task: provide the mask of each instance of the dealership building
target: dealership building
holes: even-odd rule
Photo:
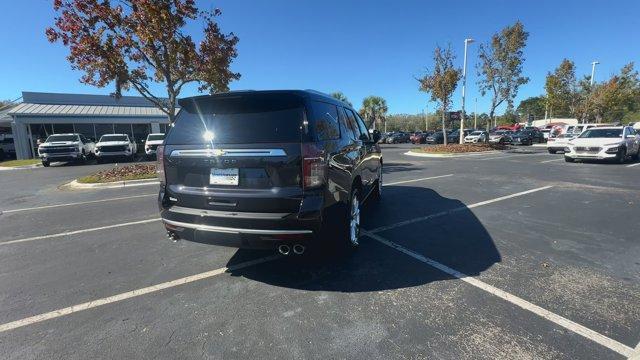
[[[127,134],[135,139],[138,144],[138,149],[143,149],[142,142],[149,133],[166,132],[169,121],[168,116],[143,97],[124,96],[120,98],[104,95],[92,95],[28,92],[22,92],[22,102],[13,107],[0,118],[0,132],[13,133],[17,159],[24,159],[37,157],[38,140],[42,141],[52,134],[67,133],[80,133],[89,138],[98,139],[104,134]]]

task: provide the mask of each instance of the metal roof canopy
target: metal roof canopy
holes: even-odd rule
[[[152,117],[167,118],[166,114],[159,109],[152,103],[143,97],[125,96],[118,98],[112,96],[104,95],[67,94],[51,93],[23,92],[23,103],[19,104],[11,109],[7,114],[17,117],[28,117],[32,118],[39,117],[96,117],[111,118],[115,117],[138,118],[147,118]]]

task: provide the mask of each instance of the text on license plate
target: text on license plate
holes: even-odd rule
[[[238,185],[239,181],[239,172],[238,168],[226,168],[224,169],[212,168],[210,174],[210,185]]]

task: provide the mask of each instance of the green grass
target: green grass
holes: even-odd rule
[[[22,160],[12,160],[4,161],[0,162],[0,166],[3,167],[16,167],[33,165],[42,163],[40,159],[26,159]]]

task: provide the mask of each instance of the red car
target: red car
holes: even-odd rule
[[[410,139],[411,143],[416,144],[421,144],[426,143],[426,138],[428,134],[427,133],[419,132],[414,132],[410,137]]]

